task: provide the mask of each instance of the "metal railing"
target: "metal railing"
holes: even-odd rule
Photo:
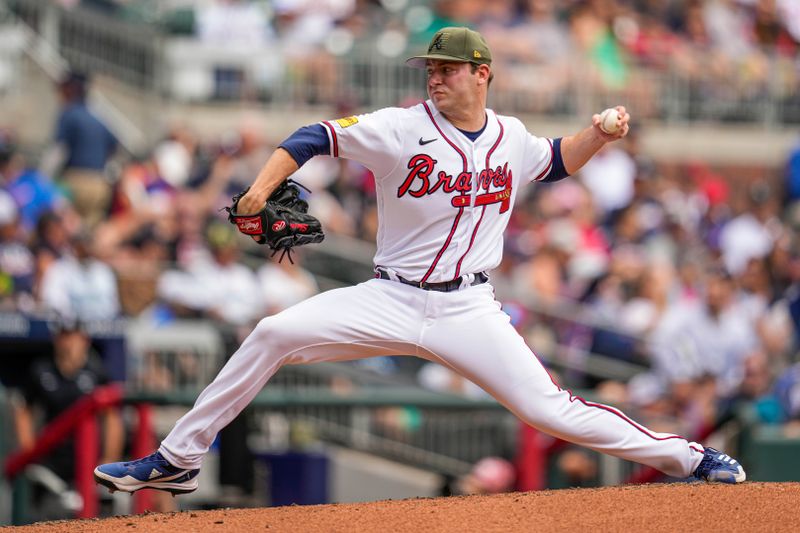
[[[371,41],[375,36],[364,38],[347,56],[331,57],[327,75],[318,75],[314,68],[299,66],[301,60],[271,61],[272,74],[265,77],[259,70],[274,57],[274,49],[253,50],[245,54],[188,38],[173,39],[158,28],[141,22],[116,20],[106,15],[78,7],[65,9],[47,0],[5,0],[6,4],[24,21],[45,37],[73,67],[109,75],[146,91],[180,98],[177,79],[189,66],[193,76],[199,75],[208,84],[226,84],[208,90],[204,98],[261,99],[260,106],[277,109],[318,105],[334,106],[344,99],[364,109],[394,105],[424,95],[423,72],[405,67],[403,57],[385,58],[377,55]],[[554,116],[585,116],[589,112],[622,100],[641,117],[680,123],[698,121],[745,122],[774,126],[800,123],[800,87],[797,60],[766,53],[765,61],[768,72],[761,81],[745,80],[720,80],[705,72],[687,74],[671,64],[658,68],[633,64],[627,65],[630,79],[620,88],[607,87],[589,77],[591,66],[587,58],[577,55],[569,59],[560,86],[548,92],[542,89],[541,78],[549,76],[545,66],[526,65],[523,72],[517,66],[496,64],[497,78],[490,94],[490,105],[499,111]],[[217,76],[220,68],[238,72],[231,80]],[[213,60],[205,57],[213,51]]]
[[[199,320],[178,321],[167,326],[158,327],[148,323],[133,322],[129,324],[126,333],[127,352],[126,361],[126,386],[132,391],[171,391],[184,389],[198,391],[212,380],[221,367],[225,358],[224,345],[219,329],[211,322]]]
[[[106,74],[136,87],[151,89],[159,88],[162,51],[162,34],[148,25],[118,20],[103,14],[78,7],[66,9],[49,0],[4,0],[10,10],[24,23],[45,39],[69,64],[71,68],[87,72]]]

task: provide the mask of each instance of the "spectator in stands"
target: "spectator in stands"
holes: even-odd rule
[[[205,228],[209,255],[198,254],[187,266],[185,271],[174,270],[165,272],[158,283],[158,295],[172,307],[173,312],[190,316],[205,316],[229,325],[248,327],[257,318],[263,315],[264,303],[262,293],[255,275],[251,269],[238,261],[241,252],[236,240],[235,228],[225,222],[214,220]]]
[[[148,156],[131,162],[124,167],[114,192],[114,196],[112,204],[112,220],[118,220],[124,217],[133,219],[137,221],[146,221],[163,215],[173,207],[176,188],[164,177],[159,164],[159,158],[153,153]]]
[[[346,18],[353,12],[356,6],[355,0],[275,0],[273,4],[276,16],[275,24],[282,52],[291,68],[291,74],[295,80],[295,86],[303,92],[297,96],[311,103],[334,103],[339,76],[338,67],[331,53],[327,50],[325,41],[335,27],[338,21]]]
[[[662,262],[647,265],[644,269],[635,286],[635,294],[623,304],[618,315],[619,324],[624,331],[636,336],[646,336],[650,334],[659,322],[665,311],[670,307],[670,296],[674,294],[676,287],[676,273],[673,264]]]
[[[741,3],[734,0],[709,0],[703,3],[703,20],[711,42],[720,54],[716,57],[725,58],[729,60],[744,59],[751,55],[754,51],[753,46],[753,34],[750,27],[751,19],[745,8]]]
[[[158,235],[152,226],[145,226],[139,231],[119,246],[109,261],[117,276],[121,309],[124,315],[135,317],[155,304],[157,300],[157,285],[160,277],[165,268],[168,257],[168,250],[165,242]]]
[[[626,207],[632,200],[637,169],[634,161],[628,153],[622,148],[609,145],[603,149],[581,169],[579,175],[581,182],[585,184],[591,193],[596,206],[600,211],[602,219],[615,211]]]
[[[212,164],[211,173],[203,183],[204,186],[209,186],[216,174],[227,174],[223,179],[217,178],[222,185],[213,197],[215,201],[223,200],[225,202],[219,205],[214,204],[212,208],[217,209],[227,204],[231,196],[239,192],[248,185],[252,176],[257,174],[264,157],[268,157],[270,146],[265,137],[261,126],[251,123],[243,123],[234,131],[228,131],[223,133],[218,141],[217,154]],[[226,166],[224,172],[217,166]],[[224,198],[220,198],[220,192],[224,192]]]
[[[309,202],[309,213],[319,219],[323,226],[335,233],[351,236],[355,234],[355,221],[350,213],[345,210],[335,197],[325,189],[333,184],[342,171],[342,165],[337,161],[331,158],[316,158],[309,161],[308,168],[302,167],[295,175],[295,179],[314,192],[313,201]]]
[[[498,90],[508,89],[520,95],[514,102],[518,109],[536,111],[551,111],[564,104],[563,97],[570,75],[570,66],[572,62],[568,57],[573,51],[573,46],[566,23],[558,18],[555,0],[528,0],[522,3],[524,15],[519,19],[515,19],[513,24],[498,31],[485,34],[490,46],[496,42],[492,49],[503,50],[498,56],[508,75],[500,77],[496,80]],[[531,79],[537,79],[536,83],[531,83]]]
[[[513,490],[516,477],[516,472],[512,463],[503,457],[489,456],[481,459],[475,463],[469,473],[459,477],[452,483],[442,488],[442,495],[497,494]]]
[[[19,151],[10,137],[6,136],[0,136],[0,188],[6,189],[14,199],[20,211],[22,229],[26,232],[32,232],[40,216],[47,211],[58,211],[64,213],[68,210],[69,205],[62,193],[48,178],[33,168],[29,167],[25,159]]]
[[[752,183],[749,189],[750,207],[722,228],[719,245],[727,269],[734,275],[738,275],[744,272],[750,259],[766,257],[772,249],[781,227],[776,215],[776,208],[770,187],[766,181]]]
[[[773,391],[773,378],[771,365],[766,353],[756,350],[745,358],[743,368],[743,377],[740,385],[736,391],[724,400],[722,409],[740,409],[747,405],[751,407],[759,422],[775,424],[785,420],[780,401]]]
[[[0,188],[0,309],[9,310],[23,309],[32,310],[33,306],[32,296],[35,277],[35,262],[33,254],[23,240],[19,225],[19,216],[17,207],[11,195]]]
[[[205,42],[253,50],[268,46],[271,31],[265,11],[259,3],[245,0],[213,0],[200,4],[197,8],[196,20],[198,37]]]
[[[678,247],[685,249],[685,246],[699,244],[697,240],[700,224],[708,207],[709,199],[700,188],[700,180],[695,178],[696,174],[679,167],[660,174],[656,186],[657,190],[656,199],[663,207],[666,218],[664,228]]]
[[[36,258],[37,268],[37,290],[45,273],[52,264],[69,252],[70,247],[69,238],[73,229],[68,219],[54,212],[44,212],[37,221],[32,243],[32,250]]]
[[[618,12],[618,7],[615,3],[595,0],[580,3],[570,11],[570,26],[572,39],[576,46],[583,54],[589,65],[589,78],[592,83],[610,89],[619,89],[625,86],[630,78],[630,69],[622,50],[612,31],[611,24]]]
[[[567,288],[565,284],[565,266],[566,254],[555,247],[545,244],[537,250],[537,252],[531,259],[516,266],[510,274],[513,290],[509,293],[529,294],[536,299],[537,303],[545,308],[557,307],[567,295]]]
[[[206,231],[207,240],[212,258],[211,262],[201,262],[193,268],[201,287],[205,287],[209,295],[209,306],[206,311],[212,318],[219,319],[233,325],[249,327],[255,320],[263,315],[263,303],[255,275],[251,269],[239,262],[241,252],[234,227],[226,222],[212,221]]]
[[[286,261],[277,262],[267,261],[257,270],[256,274],[261,290],[262,297],[267,304],[267,313],[271,315],[279,312],[316,294],[319,290],[318,284],[312,274],[302,266],[303,251],[299,251],[293,255],[294,265]]]
[[[274,32],[269,23],[268,12],[261,3],[241,0],[213,0],[196,6],[196,30],[198,39],[203,43],[224,51],[214,63],[214,96],[218,98],[235,99],[252,96],[255,88],[254,83],[262,83],[273,88],[280,82],[284,65],[282,54],[270,53],[278,47]]]
[[[654,430],[660,432],[680,432],[684,429],[677,426],[675,404],[668,392],[665,380],[661,377],[651,372],[642,372],[632,377],[624,386],[625,390],[625,402]],[[608,398],[602,397],[603,402]]]
[[[735,299],[735,285],[731,275],[723,268],[712,268],[705,278],[705,292],[703,301],[695,304],[673,306],[664,313],[651,338],[653,345],[652,357],[655,371],[671,382],[691,382],[707,376],[714,377],[719,394],[730,394],[740,383],[743,375],[744,361],[747,355],[760,346],[756,330],[751,318]]]
[[[556,188],[568,192],[571,198],[559,197],[565,207],[565,216],[554,218],[546,223],[546,237],[550,244],[562,253],[567,254],[566,269],[568,293],[574,295],[583,294],[586,287],[592,280],[604,274],[609,268],[610,252],[606,235],[601,226],[603,214],[587,190],[574,182]]]
[[[754,34],[756,43],[765,52],[773,47],[781,56],[793,57],[797,50],[797,43],[789,31],[790,18],[782,19],[782,11],[781,0],[757,0],[753,9],[752,24],[752,30]],[[796,13],[800,16],[800,9]]]
[[[29,450],[36,444],[38,428],[53,421],[77,401],[97,388],[109,382],[101,360],[90,350],[90,340],[81,322],[70,317],[59,317],[51,326],[54,350],[52,356],[39,358],[32,362],[25,382],[20,391],[20,398],[14,401],[14,418],[17,442],[21,450]],[[120,416],[114,407],[100,413],[102,421],[102,436],[101,457],[113,460],[121,456],[124,439],[124,434]],[[70,483],[74,480],[75,442],[69,438],[44,457],[42,464],[63,480]],[[59,508],[52,500],[61,495],[37,494],[41,498],[33,504],[42,519],[66,518],[71,516],[63,514],[59,516],[47,511],[51,506]]]
[[[752,8],[734,0],[709,0],[703,4],[703,18],[708,34],[711,47],[710,70],[715,77],[710,87],[719,103],[727,104],[733,116],[747,116],[749,109],[744,106],[731,106],[739,99],[759,98],[768,90],[773,90],[775,77],[768,58],[759,46],[758,38],[768,38],[765,26],[760,26]]]
[[[85,75],[72,71],[63,78],[58,87],[63,106],[56,125],[53,143],[44,156],[41,166],[44,174],[50,176],[60,175],[67,188],[76,209],[88,227],[92,228],[106,218],[111,200],[112,188],[109,180],[105,173],[106,164],[117,149],[118,141],[108,128],[88,107],[86,101],[88,86],[88,79]]]
[[[429,11],[426,12],[424,17],[419,17],[418,24],[410,26],[411,34],[411,45],[420,45],[427,44],[436,32],[446,27],[453,26],[469,22],[462,13],[460,0],[432,0]]]
[[[92,235],[88,232],[84,231],[70,237],[71,253],[66,254],[52,264],[43,275],[39,294],[42,304],[48,309],[86,321],[97,320],[109,320],[117,317],[120,312],[118,291],[116,278],[111,268],[105,263],[96,258],[92,248]]]

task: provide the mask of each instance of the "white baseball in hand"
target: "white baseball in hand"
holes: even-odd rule
[[[602,131],[609,134],[613,134],[617,132],[618,128],[617,122],[619,118],[619,114],[616,108],[609,108],[600,113],[600,127]]]

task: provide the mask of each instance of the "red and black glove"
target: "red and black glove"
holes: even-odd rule
[[[308,203],[300,198],[300,191],[297,183],[291,180],[286,180],[271,194],[260,211],[250,214],[237,214],[238,201],[248,192],[249,187],[233,197],[231,206],[225,208],[228,213],[228,220],[237,226],[240,232],[253,237],[260,244],[266,244],[275,252],[283,250],[284,254],[291,251],[292,247],[321,242],[325,238],[320,221],[307,213]]]

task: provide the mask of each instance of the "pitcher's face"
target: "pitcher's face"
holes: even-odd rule
[[[438,110],[446,115],[460,109],[468,108],[479,98],[478,83],[479,76],[478,71],[472,72],[471,64],[466,62],[455,62],[436,60],[428,60],[426,64],[427,82],[427,91],[429,96]]]

